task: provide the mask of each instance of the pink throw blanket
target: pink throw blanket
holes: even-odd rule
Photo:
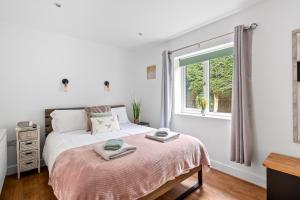
[[[137,147],[136,152],[114,160],[106,161],[93,151],[93,145],[89,145],[67,150],[59,155],[52,169],[49,182],[53,189],[56,196],[59,200],[94,200],[98,199],[109,200],[117,200],[138,199],[154,191],[167,182],[195,167],[202,165],[210,165],[208,154],[203,144],[196,138],[186,135],[182,135],[177,139],[166,143],[162,143],[145,138],[145,134],[140,134],[122,138],[129,144]]]

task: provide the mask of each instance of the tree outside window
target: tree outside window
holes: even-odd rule
[[[205,96],[209,97],[209,112],[213,112],[230,113],[231,111],[232,76],[233,64],[233,56],[229,55],[208,60],[208,69],[204,69],[206,65],[202,62],[195,63],[185,66],[185,91],[186,108],[192,108],[199,109],[200,105],[199,104],[201,97]],[[208,85],[209,87],[207,91],[205,89]],[[203,93],[206,91],[208,94]],[[207,83],[204,83],[206,79]]]

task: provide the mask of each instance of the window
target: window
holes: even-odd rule
[[[231,113],[232,82],[233,62],[233,43],[229,43],[227,44],[196,52],[191,55],[182,56],[178,58],[178,63],[181,74],[181,94],[182,98],[181,102],[182,112],[201,112],[200,101],[204,97],[207,103],[206,110],[206,114],[219,115],[227,115]]]

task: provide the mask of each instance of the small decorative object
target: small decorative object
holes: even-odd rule
[[[150,65],[152,66],[148,66],[147,69],[147,80],[154,79],[156,79],[156,65]]]
[[[68,79],[62,79],[62,83],[64,86],[64,92],[67,92],[68,91],[68,87],[69,81]]]
[[[133,112],[134,123],[138,124],[139,123],[140,113],[140,105],[141,107],[140,103],[138,103],[135,99],[132,104]]]
[[[105,89],[106,91],[110,91],[110,85],[109,81],[105,81],[104,84]]]
[[[21,128],[32,127],[33,125],[34,124],[30,121],[20,121],[22,122],[18,122],[17,125],[17,126]]]
[[[205,116],[206,109],[207,103],[206,99],[204,98],[206,97],[201,97],[200,102],[202,116]]]

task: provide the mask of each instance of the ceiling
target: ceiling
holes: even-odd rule
[[[133,48],[152,43],[165,41],[173,38],[200,27],[206,24],[244,9],[262,0],[161,0],[0,0],[0,20],[44,30],[54,32],[92,41],[116,46],[124,48]],[[55,1],[63,6],[59,8],[54,5]],[[141,32],[142,36],[137,35]]]

